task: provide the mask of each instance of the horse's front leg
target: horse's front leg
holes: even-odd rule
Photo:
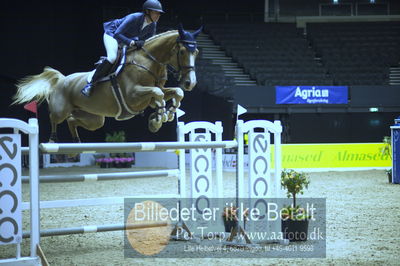
[[[148,127],[151,132],[157,132],[161,127],[163,122],[166,122],[168,118],[166,114],[164,95],[163,91],[159,87],[141,86],[137,85],[129,95],[130,99],[126,102],[130,102],[131,110],[144,110],[148,106],[149,106],[156,110],[154,113],[150,114],[148,121]]]
[[[167,114],[169,122],[173,121],[176,111],[176,109],[180,107],[182,99],[184,98],[184,94],[183,90],[179,87],[170,87],[168,88],[163,88],[164,96],[165,94],[164,99],[166,102],[170,100],[171,100],[171,104],[168,105],[166,109]]]

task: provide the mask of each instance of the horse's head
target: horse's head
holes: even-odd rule
[[[128,64],[132,64],[143,69],[147,69],[152,76],[154,76],[153,72],[149,70],[143,60],[147,61],[150,60],[160,67],[168,67],[168,69],[178,76],[179,87],[189,92],[196,85],[195,60],[198,53],[196,38],[203,28],[201,28],[192,33],[184,30],[181,24],[177,31],[170,31],[158,34],[146,40],[145,45],[139,50],[131,50],[127,57]],[[138,57],[134,58],[136,54]],[[164,77],[161,75],[160,79]]]
[[[196,38],[201,31],[202,27],[196,31],[192,33],[184,30],[181,24],[180,24],[178,29],[179,35],[177,39],[177,46],[176,57],[173,56],[171,59],[171,64],[175,66],[180,75],[179,82],[179,87],[187,91],[191,91],[196,84],[197,83],[195,69],[195,60],[198,53]]]

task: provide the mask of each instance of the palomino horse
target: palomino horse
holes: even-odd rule
[[[47,66],[42,73],[38,75],[26,77],[17,84],[18,90],[14,98],[14,103],[23,103],[35,100],[39,102],[47,100],[49,108],[52,131],[50,141],[57,141],[56,126],[66,119],[74,141],[80,142],[77,127],[82,127],[93,131],[104,126],[105,117],[118,117],[121,113],[122,107],[129,112],[129,117],[120,117],[120,120],[130,118],[142,112],[149,106],[156,111],[149,116],[148,125],[150,132],[157,132],[165,121],[173,121],[175,112],[184,96],[183,90],[190,91],[196,84],[195,65],[195,59],[198,53],[195,39],[202,29],[200,29],[193,33],[187,32],[180,25],[178,30],[164,32],[148,39],[141,50],[128,49],[123,68],[116,78],[119,87],[122,100],[122,104],[117,101],[116,92],[112,89],[110,80],[98,83],[89,97],[82,96],[80,91],[86,84],[90,72],[75,73],[67,76]],[[179,87],[164,87],[167,77],[167,70],[172,68],[180,76]],[[171,99],[172,105],[166,109],[165,102]]]

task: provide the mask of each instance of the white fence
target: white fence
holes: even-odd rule
[[[5,156],[10,149],[10,144],[4,145],[4,138],[11,138],[13,158],[20,158],[13,163],[20,165],[13,165],[18,169],[16,173],[17,179],[15,183],[20,187],[22,181],[20,159],[21,148],[15,136],[20,131],[29,135],[29,174],[31,198],[29,202],[21,202],[21,195],[17,196],[13,203],[16,207],[15,213],[17,230],[4,232],[1,225],[14,217],[6,212],[0,212],[0,225],[1,233],[0,244],[17,244],[17,258],[0,261],[0,263],[26,263],[37,264],[39,260],[37,256],[36,249],[40,241],[40,233],[44,236],[91,232],[98,232],[123,229],[123,225],[109,225],[91,226],[92,231],[84,228],[67,228],[40,230],[39,213],[39,182],[76,182],[139,178],[149,176],[178,176],[177,193],[158,195],[150,195],[136,196],[135,198],[153,197],[170,198],[185,198],[189,197],[194,200],[202,198],[223,198],[223,181],[222,148],[237,148],[237,198],[247,197],[257,200],[257,204],[262,200],[265,204],[266,198],[281,197],[280,184],[281,162],[281,141],[280,137],[282,130],[279,120],[274,122],[259,120],[244,122],[239,120],[236,127],[236,140],[230,141],[222,141],[223,128],[221,122],[212,123],[208,122],[193,122],[186,124],[179,122],[178,127],[178,142],[106,143],[43,143],[38,146],[38,125],[36,119],[30,119],[29,124],[15,119],[0,119],[0,128],[13,128],[15,135],[0,135],[1,154],[0,167],[6,167],[10,163],[4,160]],[[38,164],[39,148],[42,153],[54,154],[119,152],[157,151],[180,150],[178,169],[158,171],[103,174],[73,175],[61,177],[53,176],[44,176],[39,178]],[[62,208],[74,206],[84,206],[123,203],[123,197],[113,197],[111,198],[102,198],[67,200],[48,201],[40,202],[41,208]],[[20,218],[22,209],[30,209],[31,225],[30,232],[24,233],[24,237],[30,237],[30,257],[20,258],[20,245],[23,234]],[[245,182],[244,165],[244,142],[243,137],[244,133],[249,133],[249,166],[250,164],[248,187],[244,187]],[[190,149],[191,153],[190,195],[186,195],[186,178],[185,149]],[[270,133],[274,135],[275,154],[275,172],[271,174],[270,141]],[[280,219],[269,226],[270,230],[280,231]],[[212,175],[213,158],[210,150],[215,148],[215,176]],[[0,197],[4,192],[4,186],[0,186]],[[14,193],[20,194],[20,190],[16,189]],[[189,134],[189,142],[184,138]]]

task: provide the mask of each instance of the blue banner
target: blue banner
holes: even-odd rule
[[[348,86],[276,86],[276,104],[348,104]]]

